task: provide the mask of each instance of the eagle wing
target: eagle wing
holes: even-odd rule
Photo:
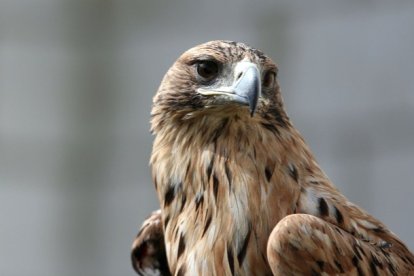
[[[359,239],[340,228],[315,216],[306,214],[294,214],[286,217],[279,222],[272,232],[269,238],[267,252],[269,263],[274,275],[336,275],[340,274],[351,275],[413,275],[413,269],[414,265],[412,256],[399,254],[398,248],[389,243],[373,243]]]
[[[144,222],[137,235],[132,245],[131,259],[134,270],[140,275],[160,275],[166,276],[170,275],[165,249],[164,236],[161,218],[161,211],[157,210],[152,213]]]

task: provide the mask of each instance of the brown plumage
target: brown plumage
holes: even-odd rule
[[[170,273],[174,275],[276,275],[313,275],[326,274],[369,275],[403,275],[412,274],[414,269],[414,256],[407,248],[387,227],[357,206],[349,202],[333,185],[320,168],[298,131],[294,128],[285,112],[277,79],[277,68],[271,59],[258,50],[241,43],[226,41],[212,41],[190,49],[179,58],[166,74],[155,97],[152,112],[151,129],[155,137],[151,161],[153,180],[160,200],[162,222],[152,228],[164,245]],[[141,248],[143,239],[143,230],[137,238],[133,248]],[[150,259],[148,254],[133,260],[141,264]]]
[[[132,247],[131,258],[133,267],[136,272],[141,275],[170,275],[165,249],[163,227],[162,228],[161,213],[159,209],[151,214],[151,216],[145,220],[133,243]]]

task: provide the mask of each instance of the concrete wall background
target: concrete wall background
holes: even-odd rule
[[[129,262],[129,248],[139,225],[148,213],[158,205],[150,178],[148,163],[152,140],[148,130],[151,99],[164,73],[180,53],[192,46],[213,39],[226,39],[242,41],[263,50],[279,64],[282,89],[289,114],[307,140],[325,171],[339,188],[354,202],[366,209],[384,222],[414,250],[414,223],[411,218],[414,208],[414,181],[411,174],[414,163],[414,40],[414,3],[410,1],[261,1],[189,1],[75,0],[0,0],[0,275],[134,275]]]

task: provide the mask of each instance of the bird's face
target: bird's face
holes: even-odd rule
[[[260,51],[241,43],[226,41],[212,41],[193,48],[184,53],[168,71],[154,100],[155,113],[162,111],[156,109],[159,107],[173,116],[177,114],[184,116],[196,116],[196,114],[245,114],[254,116],[255,112],[265,113],[272,106],[282,106],[277,79],[277,68],[274,62]]]

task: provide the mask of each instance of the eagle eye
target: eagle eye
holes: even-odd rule
[[[217,63],[215,61],[209,60],[205,60],[197,63],[197,74],[205,81],[209,81],[213,79],[217,76],[219,71],[219,67]]]
[[[276,75],[276,73],[274,71],[270,70],[266,72],[263,79],[263,83],[262,84],[264,88],[268,88],[272,87],[275,81]]]

